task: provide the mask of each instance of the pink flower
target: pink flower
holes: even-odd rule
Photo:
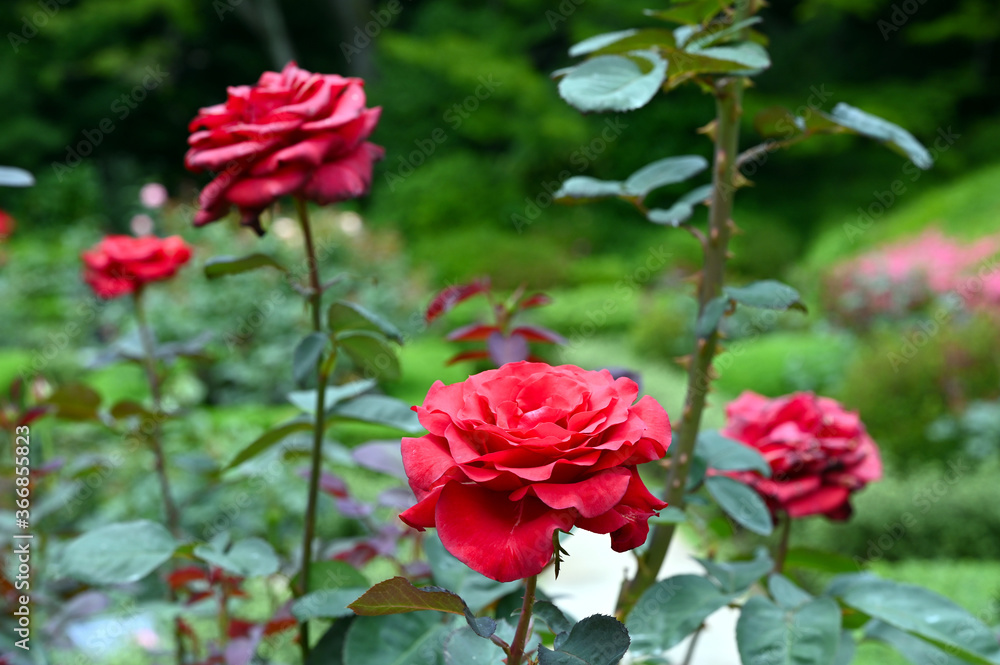
[[[156,183],[148,183],[141,188],[139,197],[143,206],[152,209],[159,209],[168,201],[168,193],[166,189],[162,184]]]

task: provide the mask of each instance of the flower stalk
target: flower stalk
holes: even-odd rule
[[[740,117],[742,112],[743,79],[735,76],[718,80],[715,90],[717,114],[713,172],[713,190],[710,207],[708,233],[702,240],[704,264],[698,291],[699,317],[710,301],[722,293],[732,223],[731,219],[736,183]],[[686,397],[672,452],[665,499],[670,506],[683,509],[687,481],[711,379],[711,364],[717,350],[719,337],[716,330],[707,337],[699,340],[689,367]],[[618,601],[616,613],[621,620],[627,616],[643,592],[655,582],[676,530],[676,523],[657,525],[650,536],[648,549],[639,559],[636,575],[624,583]]]
[[[527,640],[534,602],[537,582],[537,575],[532,575],[525,580],[525,594],[523,598],[522,609],[516,629],[514,638],[510,646],[509,658],[507,660],[508,665],[521,665],[524,656],[525,644]]]
[[[308,488],[308,495],[303,536],[299,595],[303,596],[310,591],[310,572],[313,559],[313,543],[315,535],[317,508],[322,461],[322,450],[325,428],[325,395],[329,369],[334,363],[326,362],[322,354],[317,360],[317,379],[315,416]],[[314,332],[322,332],[322,317],[321,313],[323,288],[320,277],[318,263],[307,206],[304,199],[295,198],[296,206],[303,231],[310,284],[309,300]],[[310,650],[308,621],[303,621],[300,625],[300,645],[304,661],[308,658]]]

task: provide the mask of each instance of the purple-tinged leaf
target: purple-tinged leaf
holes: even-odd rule
[[[488,278],[480,278],[468,284],[449,286],[436,295],[427,308],[425,316],[428,323],[445,313],[461,302],[475,295],[490,290],[490,282]]]
[[[380,472],[407,481],[407,476],[403,465],[400,441],[374,441],[363,444],[353,449],[351,453],[352,457],[357,464],[368,469]]]
[[[378,495],[377,504],[381,507],[387,507],[403,511],[413,506],[417,502],[413,493],[408,487],[394,487],[383,491]]]
[[[466,605],[458,595],[438,587],[416,588],[403,577],[395,577],[375,585],[347,607],[362,616],[378,616],[424,610],[432,610],[461,615],[465,614]]]
[[[537,342],[554,344],[559,345],[567,345],[568,341],[563,337],[557,333],[548,329],[537,326],[526,325],[515,328],[511,334],[520,335],[530,342]]]
[[[346,484],[342,479],[335,475],[326,471],[322,471],[320,478],[320,489],[324,492],[338,498],[348,498],[348,490]],[[298,471],[298,475],[307,480],[310,478],[310,468],[304,467]]]
[[[471,350],[458,353],[447,361],[445,365],[450,365],[469,360],[476,360],[489,358],[491,354],[487,351],[481,350]]]
[[[488,340],[489,356],[498,367],[511,362],[516,362],[526,360],[529,355],[529,350],[527,340],[522,336],[518,334],[513,334],[509,337],[505,337],[501,333],[497,332],[492,334]]]
[[[336,505],[339,512],[346,517],[357,519],[363,519],[369,517],[374,511],[374,507],[368,504],[362,503],[349,498],[337,498]]]
[[[445,338],[449,341],[480,341],[488,339],[491,334],[500,330],[497,326],[480,324],[476,323],[458,328],[449,333]]]
[[[519,303],[519,308],[523,310],[533,308],[545,306],[551,304],[553,301],[551,297],[543,293],[535,293]]]

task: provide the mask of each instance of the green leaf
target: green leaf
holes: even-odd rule
[[[444,645],[444,661],[446,665],[505,665],[505,655],[501,649],[490,641],[483,639],[466,625],[450,633]],[[512,640],[513,629],[510,629],[510,636]]]
[[[793,610],[813,599],[812,595],[804,591],[785,576],[777,573],[775,573],[769,576],[768,587],[771,597],[782,608],[788,610]]]
[[[395,577],[375,585],[349,605],[350,609],[362,616],[376,616],[409,612],[420,610],[432,610],[463,615],[466,605],[458,595],[439,587],[418,588],[402,577]]]
[[[585,203],[613,196],[621,196],[624,192],[622,183],[617,181],[604,181],[586,176],[574,176],[563,182],[560,188],[554,195],[556,201],[564,203]]]
[[[210,564],[221,568],[242,577],[268,576],[277,572],[280,566],[280,562],[273,548],[267,541],[255,537],[238,541],[225,551],[218,549],[213,545],[209,544],[198,545],[193,552],[195,556]]]
[[[337,386],[327,386],[324,393],[325,412],[329,413],[338,405],[346,401],[354,399],[374,388],[377,384],[373,379],[364,379]],[[310,415],[315,415],[317,398],[317,390],[307,390],[303,391],[293,391],[287,395],[289,402]]]
[[[366,591],[366,587],[348,587],[337,589],[322,589],[310,592],[294,601],[291,608],[292,614],[300,621],[305,621],[313,619],[331,619],[349,616],[354,613],[348,606]]]
[[[711,577],[716,580],[721,590],[725,593],[735,593],[742,592],[773,569],[774,564],[766,549],[762,547],[757,549],[754,560],[721,562],[695,558],[706,570]]]
[[[500,583],[486,577],[468,567],[445,550],[439,539],[433,535],[428,535],[424,542],[425,552],[433,573],[433,579],[439,584],[452,590],[460,596],[473,612],[478,612],[500,598],[523,587],[519,582]]]
[[[767,536],[773,531],[773,523],[770,513],[765,503],[756,491],[746,485],[735,480],[724,476],[712,476],[705,479],[705,485],[709,493],[716,501],[725,513],[743,527],[757,534]]]
[[[833,665],[851,665],[856,651],[856,644],[851,631],[845,628],[841,632],[837,650],[833,663]]]
[[[555,652],[539,644],[538,653],[538,665],[616,665],[629,648],[630,640],[625,626],[612,617],[601,615],[594,615],[579,622],[571,629],[567,638],[559,644]]]
[[[352,615],[335,621],[312,648],[304,665],[344,665],[343,654],[347,632],[355,620],[356,616]]]
[[[400,365],[395,351],[381,334],[363,330],[351,331],[336,334],[337,345],[344,350],[359,369],[363,370],[366,377],[379,378],[383,380],[394,381],[400,379]]]
[[[447,625],[442,623],[439,616],[431,613],[409,613],[385,616],[363,616],[355,619],[348,631],[344,648],[344,665],[440,665],[444,643],[450,631]]]
[[[661,20],[691,25],[707,23],[719,13],[727,3],[722,0],[682,0],[669,3],[666,9],[659,10],[645,9],[644,14]]]
[[[832,573],[842,573],[855,571],[859,568],[851,558],[841,554],[808,548],[790,548],[786,554],[785,563],[785,568],[803,568]]]
[[[724,471],[740,471],[747,470],[756,471],[765,476],[771,476],[771,467],[758,450],[723,436],[720,432],[713,430],[707,430],[699,433],[694,454],[704,460],[709,468]]]
[[[731,24],[721,29],[713,30],[713,25],[711,24],[701,31],[696,34],[694,39],[689,40],[685,44],[686,48],[700,49],[725,40],[736,35],[750,26],[761,23],[763,19],[757,15]]]
[[[68,420],[81,421],[97,419],[101,398],[95,390],[84,384],[68,384],[56,389],[46,402],[55,407],[54,413],[55,417]]]
[[[362,589],[352,600],[356,599],[362,593],[369,588],[370,584],[368,580],[361,572],[345,561],[333,560],[323,560],[321,561],[314,561],[310,567],[310,576],[309,589],[316,591],[328,589],[355,588]],[[292,588],[298,588],[301,572],[292,579]]]
[[[293,377],[296,385],[302,386],[308,383],[310,379],[315,379],[317,372],[317,366],[329,342],[329,338],[324,333],[313,332],[302,339],[295,348],[293,355]]]
[[[142,418],[152,418],[156,416],[141,404],[134,400],[121,400],[112,406],[109,411],[110,414],[114,419],[119,420],[135,416]]]
[[[537,600],[533,606],[533,615],[542,620],[553,634],[557,634],[570,631],[573,625],[573,623],[559,608],[549,601]]]
[[[864,638],[882,642],[894,648],[908,660],[915,665],[964,665],[965,661],[921,639],[878,620],[872,620],[864,628]]]
[[[261,454],[294,433],[311,430],[313,426],[311,419],[303,418],[298,418],[268,430],[235,455],[233,459],[222,470],[229,470]]]
[[[721,67],[709,65],[713,69],[720,72],[737,71],[747,75],[752,72],[746,70],[759,71],[769,68],[771,63],[768,53],[762,45],[749,41],[728,45],[703,48],[689,47],[684,51],[689,55],[708,59],[714,63],[719,62],[723,63]]]
[[[709,301],[705,306],[696,323],[695,330],[696,335],[700,338],[706,338],[712,335],[716,331],[723,316],[729,307],[730,303],[729,299],[723,296],[719,296]]]
[[[844,103],[838,103],[827,117],[837,124],[861,135],[880,141],[897,152],[911,159],[915,165],[922,169],[929,169],[933,164],[933,159],[925,147],[908,131],[893,123]]]
[[[635,35],[639,32],[637,29],[628,29],[619,31],[601,34],[591,37],[572,46],[569,50],[569,56],[576,57],[588,54]]]
[[[614,55],[598,56],[576,67],[560,80],[558,90],[561,97],[571,105],[583,112],[618,111],[630,111],[642,107],[652,99],[665,79],[667,62],[654,51],[633,51],[628,56]]]
[[[688,519],[683,510],[672,506],[668,506],[660,511],[660,515],[649,518],[649,524],[674,524],[684,522]]]
[[[971,662],[984,663],[1000,663],[1000,645],[992,631],[965,610],[943,596],[921,587],[866,576],[849,578],[847,584],[840,584],[839,595],[843,604],[937,645],[946,647],[952,653]]]
[[[660,28],[629,30],[599,35],[578,44],[570,49],[570,56],[587,55],[614,55],[627,54],[633,51],[642,50],[656,50],[663,51],[675,49],[677,45],[673,31]]]
[[[99,585],[131,583],[143,578],[171,558],[179,544],[161,524],[147,520],[107,525],[88,532],[69,542],[62,551],[60,571],[63,575],[91,584]]]
[[[643,198],[651,191],[660,187],[684,181],[708,167],[708,162],[705,158],[698,155],[686,155],[677,157],[670,157],[653,162],[633,173],[624,183],[623,187],[625,195]]]
[[[838,649],[840,637],[840,611],[836,603],[831,598],[817,598],[792,611],[783,610],[762,596],[754,596],[744,605],[737,623],[737,644],[743,665],[832,665]]]
[[[425,431],[423,427],[409,405],[395,398],[381,395],[363,395],[339,404],[330,411],[332,415],[340,419],[353,420],[392,427],[408,433],[415,434]]]
[[[776,280],[763,280],[741,287],[724,287],[724,293],[728,298],[743,305],[758,308],[778,310],[796,309],[805,312],[806,308],[797,290]]]
[[[714,186],[710,184],[699,187],[684,195],[668,209],[653,208],[647,212],[647,219],[653,223],[677,227],[692,217],[694,213],[694,206],[704,202],[711,196]]]
[[[723,593],[705,577],[694,575],[678,575],[660,581],[645,591],[627,619],[627,627],[632,639],[633,654],[653,656],[663,653],[680,642],[699,627],[707,617],[733,600],[735,596]]]
[[[764,109],[756,114],[754,118],[754,128],[763,138],[773,138],[785,140],[803,134],[806,129],[805,121],[801,118],[796,117],[793,113],[784,107],[776,106]]]
[[[209,279],[214,279],[224,276],[242,273],[265,267],[273,268],[283,272],[288,272],[276,259],[265,254],[256,253],[243,257],[221,256],[208,259],[204,266],[204,274]]]
[[[29,187],[35,185],[35,178],[30,172],[16,167],[0,166],[0,186],[7,187]]]
[[[338,300],[329,307],[327,314],[328,328],[333,332],[338,332],[350,330],[366,330],[379,333],[400,344],[404,341],[402,334],[397,327],[379,315],[353,302],[342,300]]]

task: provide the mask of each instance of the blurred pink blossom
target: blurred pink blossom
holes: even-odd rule
[[[168,201],[168,193],[165,187],[159,183],[148,183],[141,188],[139,197],[143,206],[150,209],[159,209]]]
[[[154,229],[154,220],[148,215],[143,213],[143,214],[134,215],[130,221],[130,228],[133,234],[134,235],[139,237],[151,235]]]

